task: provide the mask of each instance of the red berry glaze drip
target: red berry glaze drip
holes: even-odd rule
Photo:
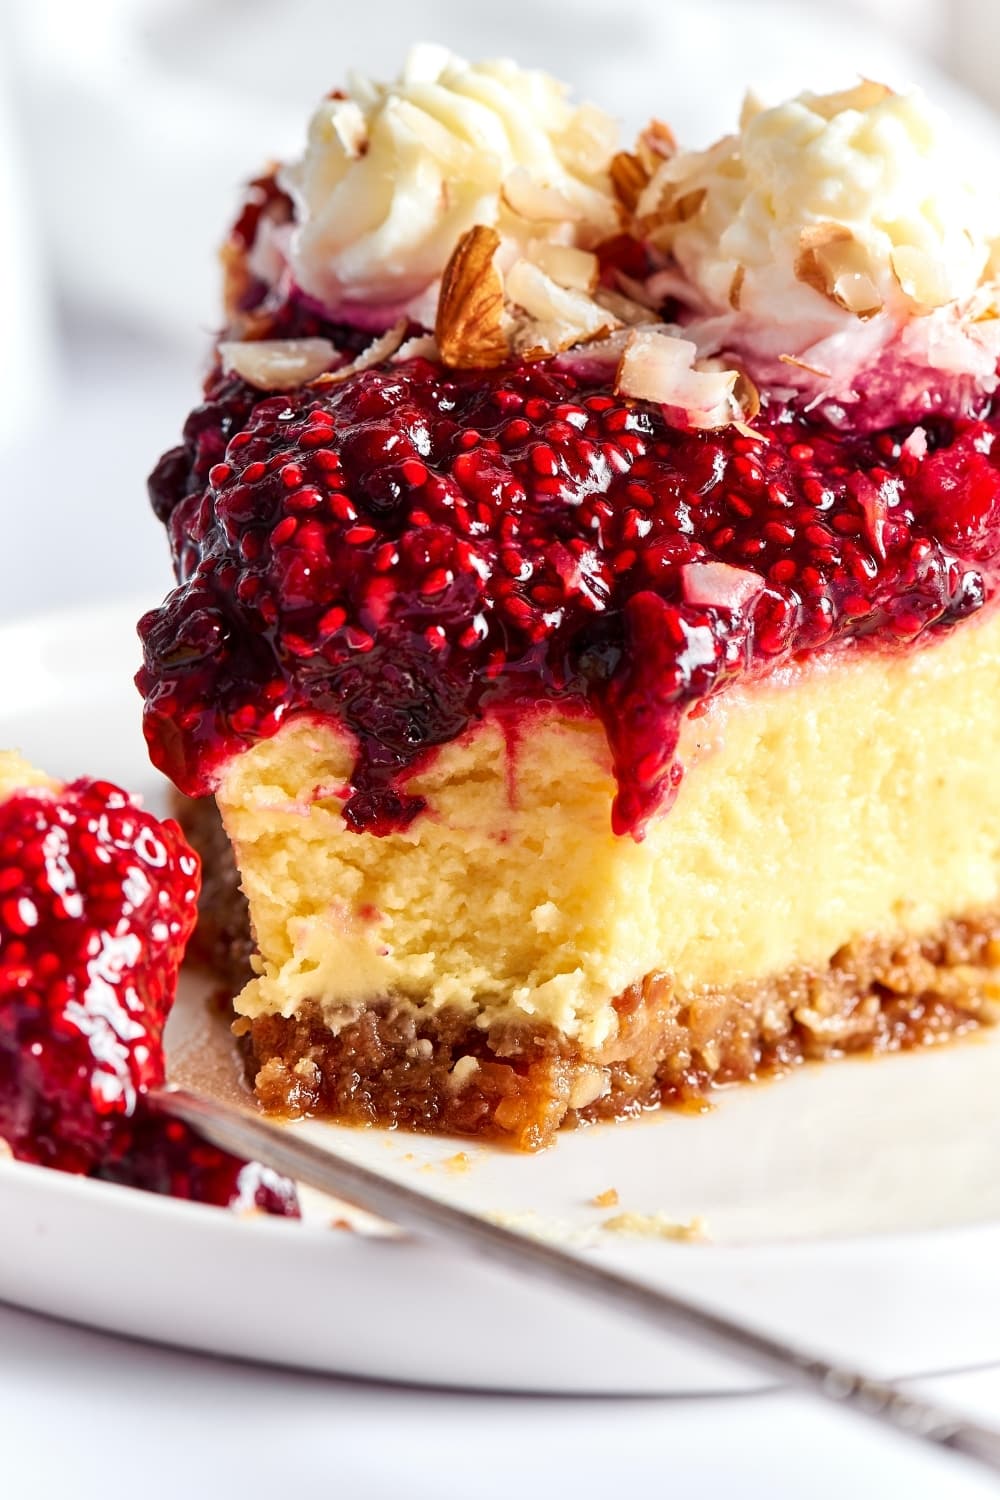
[[[146,732],[153,758],[187,793],[205,793],[224,758],[304,712],[335,720],[356,736],[357,759],[344,817],[352,829],[382,833],[405,825],[422,807],[404,785],[414,764],[486,712],[520,714],[544,702],[598,714],[606,729],[618,782],[614,827],[637,835],[680,783],[675,753],[682,714],[732,680],[822,648],[860,641],[898,649],[981,608],[994,589],[1000,540],[1000,459],[994,419],[927,422],[927,450],[904,429],[863,436],[839,432],[790,408],[765,404],[753,439],[733,429],[701,434],[675,430],[654,407],[624,401],[603,385],[550,363],[460,374],[417,360],[360,374],[337,386],[264,397],[234,378],[213,377],[179,447],[165,456],[149,482],[154,505],[169,529],[179,587],[139,625],[145,649]]]
[[[184,1126],[155,1115],[145,1094],[164,1080],[163,1030],[174,996],[179,966],[196,918],[199,862],[173,821],[161,822],[137,807],[124,792],[105,782],[80,780],[56,792],[44,788],[24,789],[0,803],[0,1135],[20,1159],[211,1203],[259,1207],[279,1215],[297,1212],[292,1188],[273,1174],[205,1145]]]

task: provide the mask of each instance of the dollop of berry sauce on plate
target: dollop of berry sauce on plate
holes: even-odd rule
[[[655,407],[614,396],[608,384],[548,363],[460,373],[417,359],[356,374],[339,384],[268,396],[216,371],[185,428],[183,444],[163,457],[149,482],[154,507],[169,529],[178,585],[141,623],[146,732],[153,759],[186,793],[205,794],[224,760],[302,712],[338,722],[354,736],[358,754],[344,813],[349,828],[380,834],[405,826],[423,807],[405,785],[419,759],[487,712],[520,716],[546,704],[597,715],[605,727],[618,784],[613,827],[640,836],[648,816],[668,804],[681,777],[676,752],[681,716],[732,681],[825,648],[907,648],[979,610],[994,592],[1000,548],[1000,447],[992,409],[975,420],[929,419],[922,427],[855,436],[786,406],[765,403],[752,437],[732,428],[706,433],[676,430]]]
[[[175,823],[155,819],[109,782],[81,780],[60,789],[27,788],[0,802],[0,1136],[22,1160],[206,1202],[285,1215],[298,1213],[293,1188],[276,1175],[206,1145],[185,1126],[156,1114],[146,1093],[164,1081],[163,1029],[174,997],[179,966],[196,917],[200,864]]]

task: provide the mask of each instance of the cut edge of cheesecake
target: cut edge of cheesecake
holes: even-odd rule
[[[561,1124],[699,1097],[708,1088],[813,1057],[928,1043],[991,1020],[1000,986],[1000,810],[982,795],[991,746],[1000,740],[1000,615],[993,610],[918,648],[890,655],[865,647],[829,653],[722,695],[687,722],[680,749],[686,773],[676,802],[639,843],[609,831],[614,784],[603,734],[595,720],[550,712],[523,722],[520,733],[489,719],[435,755],[409,783],[429,804],[406,832],[382,838],[350,833],[339,812],[350,770],[351,744],[330,726],[302,718],[233,759],[223,773],[217,799],[241,872],[258,945],[254,976],[236,1001],[260,1096],[269,1108],[503,1136],[526,1148],[544,1144]]]

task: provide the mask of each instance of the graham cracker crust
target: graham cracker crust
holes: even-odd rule
[[[620,1118],[653,1107],[697,1106],[714,1088],[775,1075],[807,1061],[896,1051],[942,1043],[1000,1018],[1000,913],[999,909],[953,918],[928,937],[867,938],[841,948],[823,969],[798,968],[772,979],[723,991],[684,995],[663,972],[649,974],[614,999],[620,1032],[605,1048],[588,1053],[548,1025],[503,1022],[483,1031],[455,1009],[424,1013],[409,1003],[380,999],[334,1035],[324,1022],[318,1001],[291,1018],[269,1017],[237,1022],[258,1097],[267,1111],[498,1139],[529,1152],[549,1144],[558,1130],[586,1121]],[[206,864],[196,954],[236,989],[248,976],[251,939],[237,873],[213,803],[188,803],[175,811]]]
[[[843,948],[822,973],[803,969],[728,993],[679,994],[666,974],[651,974],[616,998],[620,1034],[600,1052],[586,1053],[548,1026],[503,1024],[484,1032],[453,1011],[422,1015],[411,1006],[381,1001],[333,1036],[314,1003],[295,1018],[265,1017],[244,1024],[258,1096],[267,1110],[502,1139],[524,1151],[550,1144],[557,1130],[586,1121],[620,1118],[647,1108],[697,1104],[714,1088],[786,1071],[803,1062],[861,1052],[880,1053],[941,1043],[997,1018],[1000,989],[1000,916],[999,912],[949,921],[935,936],[918,941],[866,941]]]

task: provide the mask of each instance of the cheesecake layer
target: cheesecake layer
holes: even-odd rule
[[[514,730],[494,718],[438,752],[407,785],[428,807],[407,829],[378,838],[352,833],[341,816],[352,758],[352,744],[328,725],[302,718],[232,760],[222,777],[217,801],[239,865],[258,947],[257,974],[236,1002],[244,1017],[290,1016],[312,1003],[332,1031],[349,1023],[374,1000],[390,999],[426,1016],[448,1010],[487,1031],[497,1023],[544,1023],[585,1051],[599,1050],[618,1034],[615,998],[650,974],[666,974],[678,993],[731,992],[802,967],[821,971],[843,947],[881,934],[896,939],[934,933],[950,917],[1000,906],[1000,802],[992,769],[1000,728],[1000,616],[990,613],[919,649],[895,656],[861,648],[824,657],[723,695],[684,725],[680,752],[686,772],[675,804],[638,842],[612,834],[608,813],[616,790],[604,736],[595,721],[549,713],[526,717]]]
[[[30,764],[19,752],[11,750],[0,750],[0,802],[20,790],[37,787],[55,788],[59,785],[43,772]]]
[[[1000,1016],[1000,910],[951,920],[923,938],[861,940],[838,951],[824,970],[800,966],[771,980],[684,996],[666,974],[651,974],[616,998],[617,1034],[599,1049],[588,1052],[545,1023],[497,1022],[484,1031],[451,1007],[430,1015],[398,1002],[379,1002],[335,1034],[326,1026],[321,1008],[310,1001],[293,1017],[266,1016],[236,1024],[246,1040],[258,1097],[268,1109],[284,1113],[329,1115],[343,1121],[490,1136],[530,1151],[549,1144],[557,1129],[584,1121],[618,1118],[652,1106],[696,1106],[713,1087],[774,1075],[808,1060],[901,1050],[950,1040]]]

